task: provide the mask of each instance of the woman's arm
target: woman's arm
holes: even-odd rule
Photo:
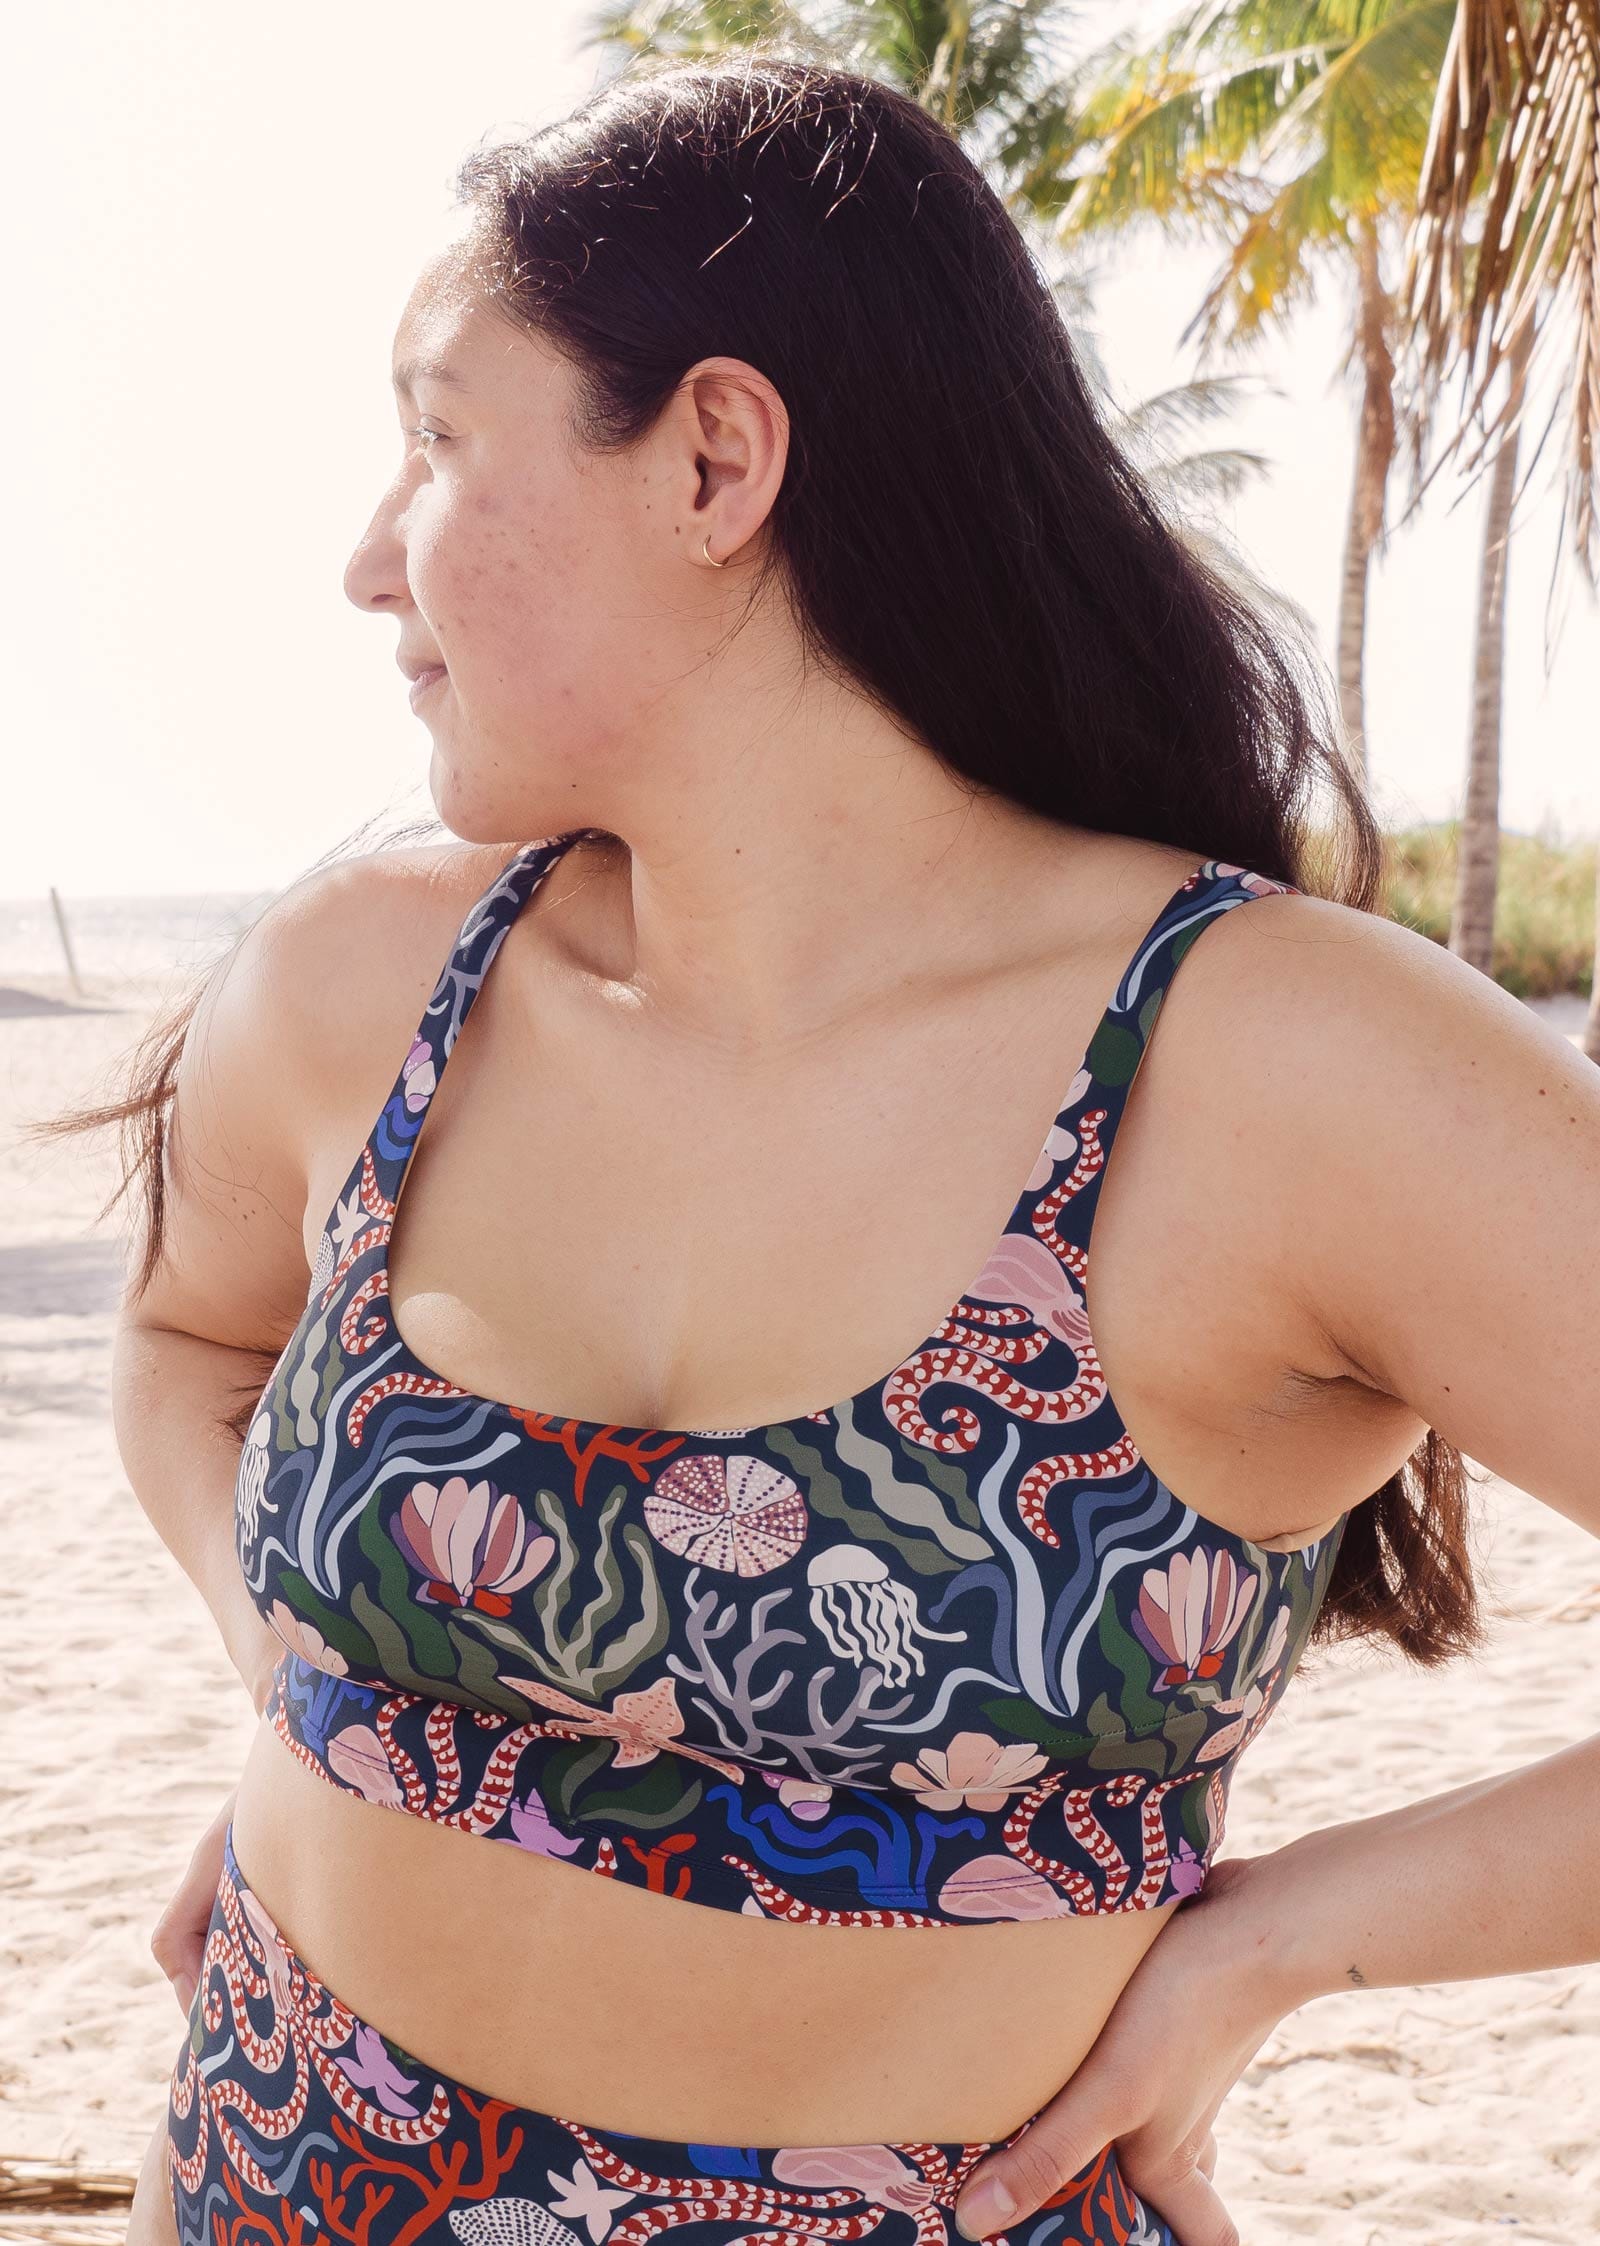
[[[1402,1401],[1468,1457],[1600,1537],[1600,1071],[1510,994],[1412,930],[1303,896],[1261,901],[1208,939],[1234,945],[1237,976],[1188,1026],[1202,1048],[1228,1057],[1195,1099],[1197,1141],[1249,1163],[1260,1274],[1287,1335],[1314,1333],[1356,1382]],[[1066,2180],[1114,2140],[1128,2181],[1188,2246],[1237,2246],[1238,2236],[1208,2180],[1211,2126],[1222,2101],[1277,2022],[1307,2000],[1343,1987],[1433,1983],[1600,1961],[1600,1734],[1544,1758],[1381,1814],[1313,1831],[1264,1856],[1216,1860],[1202,1894],[1182,1906],[1141,1961],[1081,2067],[1014,2145],[976,2168],[959,2201],[960,2226],[973,2237],[1024,2224]],[[1000,2183],[1010,2207],[978,2189]]]
[[[345,933],[327,925],[355,867],[312,877],[273,903],[211,978],[191,1020],[176,1074],[163,1171],[165,1209],[160,1259],[143,1295],[123,1298],[113,1351],[113,1419],[120,1456],[138,1501],[211,1610],[231,1658],[259,1711],[280,1646],[251,1602],[238,1566],[234,1540],[234,1486],[243,1437],[239,1425],[304,1307],[310,1275],[305,1246],[309,1152],[336,1076],[317,1017],[331,947],[342,947]]]
[[[239,1567],[234,1538],[234,1485],[242,1446],[222,1420],[262,1385],[273,1359],[124,1317],[116,1332],[113,1359],[113,1416],[123,1468],[143,1509],[212,1612],[227,1651],[259,1714],[282,1644],[266,1625],[250,1597]]]
[[[1428,1984],[1600,1962],[1600,1887],[1591,1870],[1600,1859],[1600,1733],[1543,1758],[1384,1813],[1312,1831],[1252,1863],[1240,1890],[1240,1964],[1271,1984],[1281,2014],[1340,1988]]]
[[[385,849],[316,868],[271,902],[207,983],[185,1038],[169,1112],[162,1255],[143,1295],[126,1290],[113,1356],[113,1418],[119,1450],[140,1505],[212,1610],[230,1657],[260,1709],[280,1646],[252,1604],[239,1571],[235,1547],[234,1486],[247,1413],[305,1307],[317,1225],[344,1169],[329,1180],[327,1150],[354,1155],[437,975],[438,963],[499,851],[454,842]]]
[[[1289,1032],[1273,1039],[1281,1063],[1299,1075],[1275,1134],[1295,1133],[1301,1150],[1275,1166],[1279,1203],[1296,1232],[1282,1275],[1356,1378],[1407,1403],[1470,1459],[1600,1538],[1600,1070],[1526,1006],[1447,951],[1390,922],[1358,918],[1343,941],[1290,951]],[[1341,1986],[1418,1984],[1600,1961],[1600,1893],[1591,1874],[1600,1846],[1600,1733],[1545,1757],[1388,1812],[1309,1833],[1252,1868],[1259,1933],[1291,2006]],[[1578,1680],[1576,1703],[1600,1716],[1595,1680]],[[1294,1201],[1293,1169],[1304,1162],[1308,1182]],[[1325,921],[1338,909],[1298,902]]]

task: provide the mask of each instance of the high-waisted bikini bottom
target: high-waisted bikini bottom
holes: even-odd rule
[[[188,2030],[169,2089],[168,2149],[173,2208],[183,2246],[578,2246],[647,2246],[669,2231],[689,2233],[683,2246],[793,2246],[870,2240],[873,2246],[963,2246],[952,2215],[956,2193],[992,2145],[915,2142],[772,2148],[672,2141],[582,2124],[504,2101],[438,2072],[353,2013],[298,1956],[240,1875],[230,1827]],[[1171,2231],[1128,2186],[1109,2145],[1040,2210],[1015,2225],[1006,2246],[1178,2246]]]

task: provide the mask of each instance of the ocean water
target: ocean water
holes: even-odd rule
[[[278,892],[270,891],[128,896],[60,895],[74,962],[83,981],[100,985],[129,980],[182,981],[220,953],[260,913]],[[7,977],[60,977],[68,974],[68,962],[49,897],[0,899],[0,982]]]

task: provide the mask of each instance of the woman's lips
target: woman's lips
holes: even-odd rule
[[[414,707],[426,691],[436,682],[447,675],[444,666],[436,666],[422,672],[412,684],[409,691],[409,699]]]

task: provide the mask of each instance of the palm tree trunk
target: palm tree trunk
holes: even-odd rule
[[[1364,658],[1371,554],[1383,535],[1387,481],[1395,447],[1394,366],[1388,338],[1392,307],[1381,280],[1376,223],[1370,217],[1359,224],[1356,240],[1357,307],[1352,356],[1362,371],[1363,394],[1342,570],[1338,623],[1337,680],[1345,752],[1364,783],[1368,777],[1364,709]]]
[[[1474,678],[1465,802],[1458,830],[1456,877],[1448,948],[1488,975],[1492,970],[1500,842],[1499,816],[1506,590],[1512,512],[1516,491],[1520,432],[1513,421],[1494,456],[1484,520],[1476,626]],[[1521,411],[1530,338],[1520,339],[1508,364],[1508,414]]]
[[[1364,717],[1364,648],[1370,556],[1374,541],[1363,527],[1369,511],[1363,489],[1362,464],[1358,457],[1344,547],[1338,620],[1337,679],[1343,742],[1346,755],[1365,784],[1368,777]]]

